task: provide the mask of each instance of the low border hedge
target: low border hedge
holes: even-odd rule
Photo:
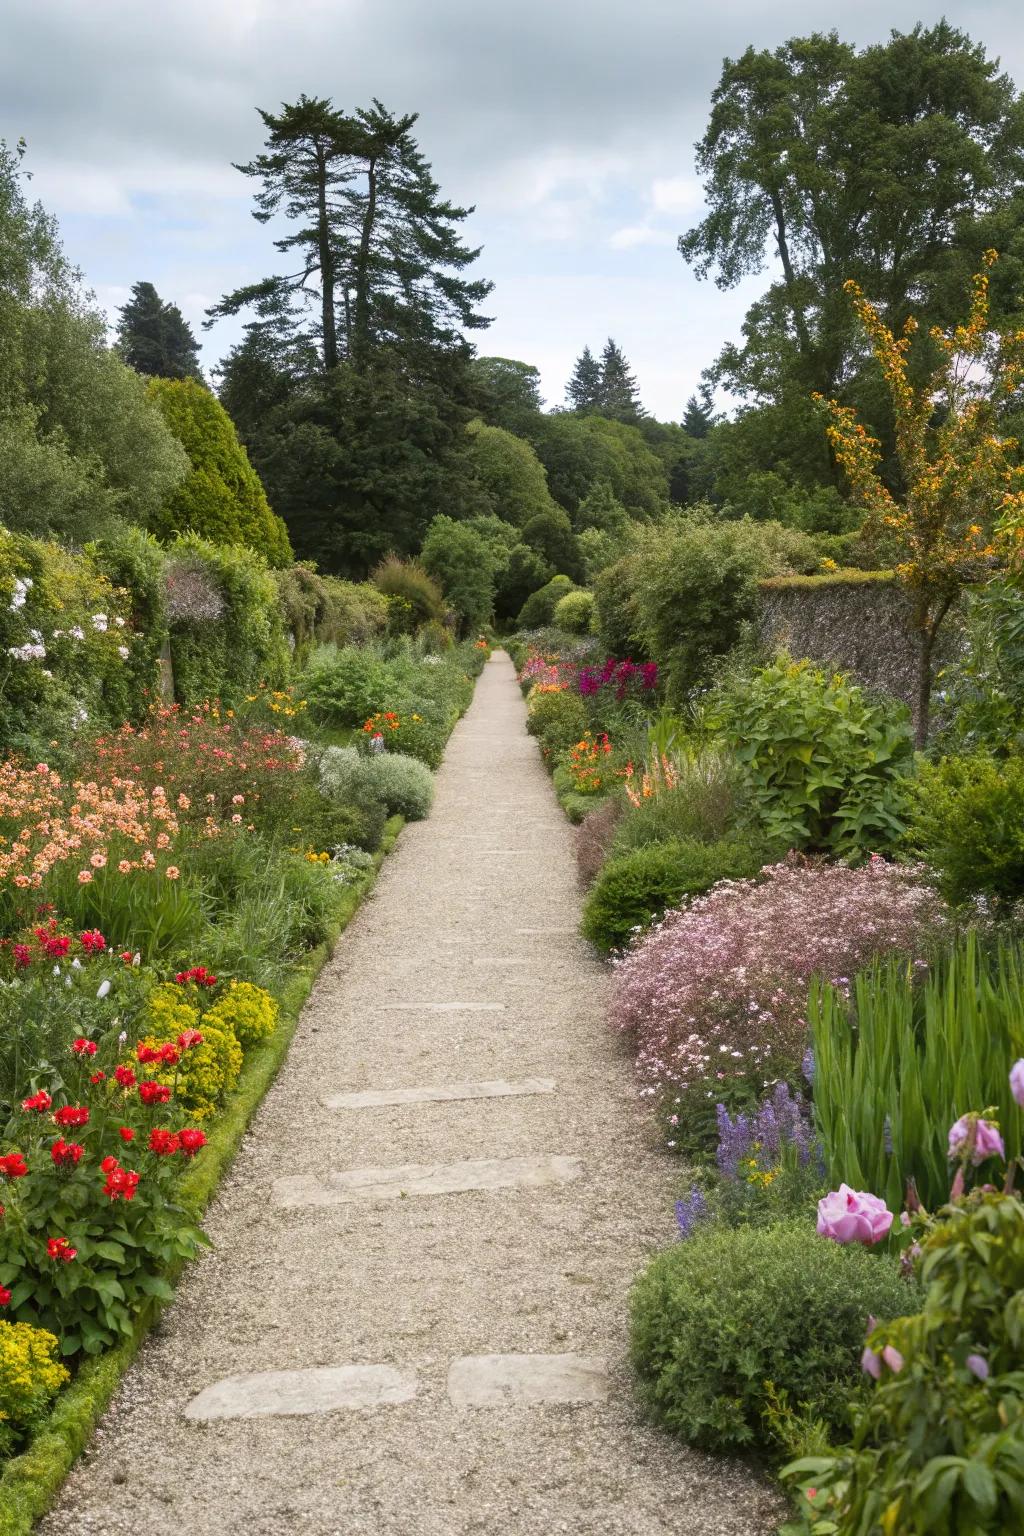
[[[167,1304],[154,1300],[138,1317],[132,1337],[102,1356],[84,1362],[70,1385],[62,1392],[24,1451],[9,1460],[0,1478],[0,1536],[29,1536],[36,1522],[47,1512],[155,1321]],[[302,1009],[338,940],[372,888],[385,856],[393,849],[404,823],[402,816],[388,819],[382,844],[364,875],[345,891],[330,939],[306,956],[283,991],[277,1031],[249,1052],[237,1090],[213,1124],[203,1155],[181,1180],[178,1193],[182,1206],[196,1219],[201,1217],[231,1165],[249,1123],[272,1084],[290,1048]],[[174,1285],[181,1276],[183,1264],[165,1277]]]

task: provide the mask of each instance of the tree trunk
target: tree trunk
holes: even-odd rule
[[[932,684],[932,660],[935,636],[933,631],[923,627],[919,633],[917,692],[915,730],[915,745],[918,751],[923,751],[927,744],[929,727],[930,703]]]
[[[377,186],[377,158],[370,158],[367,167],[367,200],[355,266],[355,279],[353,341],[353,363],[359,373],[365,370],[369,351],[370,312],[369,287],[369,261],[371,241],[376,214]]]
[[[771,189],[770,195],[776,227],[777,244],[787,287],[791,294],[791,305],[800,348],[805,358],[810,360],[812,355],[812,347],[803,311],[795,295],[794,291],[797,279],[792,264],[789,252],[784,211],[780,194],[777,189]]]
[[[336,368],[339,360],[336,334],[334,258],[327,204],[327,172],[326,155],[322,145],[318,145],[316,151],[317,168],[318,220],[318,243],[322,290],[322,321],[324,362],[327,372]]]

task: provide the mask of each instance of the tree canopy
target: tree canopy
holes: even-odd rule
[[[170,378],[201,377],[196,337],[176,305],[162,301],[152,283],[141,281],[134,284],[128,301],[120,310],[117,344],[124,361],[143,375]]]

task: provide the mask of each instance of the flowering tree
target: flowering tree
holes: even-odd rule
[[[944,619],[964,588],[984,578],[997,556],[996,540],[1005,543],[1011,562],[1024,558],[1024,468],[1017,461],[1017,440],[999,434],[999,419],[1008,405],[1015,404],[1024,378],[1024,329],[993,338],[988,329],[989,300],[987,270],[998,258],[990,249],[973,281],[973,297],[968,321],[947,333],[935,326],[929,333],[937,352],[937,363],[925,382],[915,386],[909,377],[908,353],[919,322],[910,316],[896,338],[853,280],[844,284],[881,366],[894,411],[896,456],[906,491],[899,502],[879,477],[880,443],[860,424],[851,408],[815,395],[827,418],[827,437],[859,503],[867,510],[866,531],[888,536],[900,552],[895,572],[911,596],[913,625],[919,640],[916,727],[918,747],[927,741],[935,641]]]

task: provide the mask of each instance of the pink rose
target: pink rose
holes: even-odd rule
[[[818,1203],[817,1231],[821,1235],[843,1244],[857,1242],[873,1246],[886,1237],[893,1222],[893,1216],[881,1199],[869,1193],[855,1191],[843,1182],[838,1191],[831,1192]]]
[[[949,1157],[954,1159],[960,1156],[971,1134],[973,1124],[975,1128],[973,1145],[970,1161],[975,1166],[995,1155],[1005,1160],[1005,1148],[998,1128],[978,1116],[969,1114],[961,1117],[950,1129],[948,1141]]]
[[[1010,1085],[1012,1094],[1018,1105],[1024,1108],[1024,1058],[1020,1058],[1011,1069],[1009,1076]]]

